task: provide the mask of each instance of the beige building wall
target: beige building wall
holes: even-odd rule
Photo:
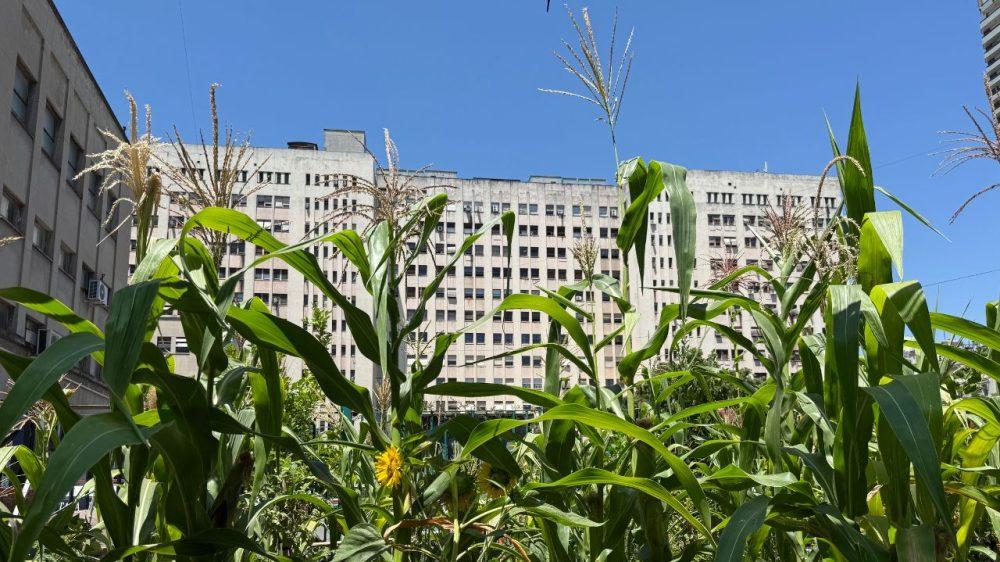
[[[84,155],[105,150],[106,140],[99,129],[121,135],[121,127],[53,4],[47,0],[5,0],[0,3],[0,150],[0,237],[18,237],[0,248],[0,287],[24,286],[58,298],[81,316],[103,327],[108,311],[107,305],[90,290],[93,281],[105,285],[110,293],[126,284],[128,251],[128,230],[112,236],[101,223],[117,193],[99,193],[100,177],[94,175],[72,180],[84,164]],[[58,324],[12,303],[0,301],[0,347],[22,355],[31,355],[67,332]],[[65,384],[78,389],[70,401],[83,412],[105,410],[109,399],[95,363],[87,361],[68,375]],[[7,373],[0,376],[0,392],[6,392]]]

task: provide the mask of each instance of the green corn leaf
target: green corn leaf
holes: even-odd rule
[[[397,300],[395,289],[395,272],[390,271],[395,249],[392,245],[388,222],[382,221],[373,228],[367,239],[367,247],[370,263],[370,291],[373,299],[374,323],[378,340],[379,358],[379,365],[381,372],[386,374],[393,387],[393,408],[398,409],[401,405],[395,400],[399,395],[400,375],[394,361],[390,366],[390,325],[394,327],[400,313],[395,307]]]
[[[421,250],[430,248],[428,242],[431,236],[438,226],[448,204],[448,196],[445,192],[428,196],[411,207],[410,218],[399,231],[404,232],[411,232],[418,222],[420,226],[420,235],[413,247],[414,249],[403,264],[401,271],[406,271],[409,267],[421,254]]]
[[[875,543],[871,539],[864,535],[833,506],[827,504],[823,504],[813,508],[817,514],[813,520],[816,526],[812,529],[815,534],[825,537],[839,552],[843,558],[852,562],[889,562],[889,556],[885,549]]]
[[[829,464],[825,455],[821,453],[809,453],[802,444],[791,447],[784,447],[783,452],[793,455],[801,459],[806,467],[811,471],[814,478],[826,495],[830,501],[837,501],[837,491],[834,482],[834,476],[832,467]]]
[[[129,281],[130,284],[137,284],[154,278],[164,262],[177,245],[179,239],[173,238],[155,240],[148,250],[142,261],[138,264]]]
[[[192,534],[209,526],[203,494],[195,492],[205,489],[209,479],[205,466],[206,456],[212,454],[212,449],[202,451],[200,447],[194,445],[186,432],[182,431],[176,422],[164,427],[150,438],[150,443],[167,470],[170,481],[163,483],[165,499],[173,504],[173,509],[168,510],[164,517],[169,524],[176,527],[186,534]]]
[[[931,319],[924,292],[920,284],[915,281],[884,284],[874,287],[871,292],[872,301],[883,317],[886,313],[887,303],[891,303],[890,311],[899,317],[914,336],[932,367],[936,371],[940,369],[936,355],[936,348]],[[901,349],[893,349],[892,352],[899,358],[902,354]],[[887,323],[884,318],[882,322]]]
[[[515,396],[527,403],[546,408],[555,407],[561,405],[563,401],[545,392],[518,386],[488,383],[447,382],[429,387],[425,390],[425,394],[436,395],[466,397]]]
[[[899,562],[934,562],[938,561],[934,527],[928,524],[901,528],[897,530],[895,545]]]
[[[214,207],[200,210],[186,222],[179,238],[187,236],[192,229],[199,227],[222,232],[265,249],[269,254],[261,259],[280,259],[303,274],[306,279],[318,288],[342,310],[359,351],[370,360],[378,361],[379,356],[377,338],[370,317],[336,289],[326,276],[314,256],[302,248],[317,242],[313,239],[290,247],[281,242],[246,215],[231,209]],[[232,276],[226,282],[230,285],[229,292],[238,283],[240,276]]]
[[[134,369],[139,357],[141,347],[146,335],[146,328],[152,304],[157,295],[159,282],[154,280],[128,286],[114,293],[111,304],[111,311],[106,325],[107,341],[105,363],[102,376],[112,394],[119,400],[123,400]]]
[[[847,146],[846,154],[856,160],[861,166],[861,171],[851,163],[840,162],[837,166],[838,178],[841,184],[848,216],[857,224],[861,224],[865,214],[876,210],[874,199],[874,185],[870,154],[862,114],[860,84],[856,88]],[[838,157],[839,153],[831,132],[831,141],[834,146],[834,155]]]
[[[155,434],[159,427],[141,430],[143,435],[136,435],[133,424],[123,418],[120,413],[95,414],[82,419],[64,436],[60,444],[51,455],[45,475],[14,539],[9,558],[9,562],[21,562],[25,560],[32,545],[37,539],[50,515],[79,478],[112,450],[127,445],[135,445]]]
[[[764,496],[758,496],[743,503],[733,514],[727,522],[719,541],[714,560],[718,562],[730,561],[734,562],[744,560],[743,556],[745,551],[748,538],[760,528],[764,523],[771,498]]]
[[[860,287],[856,285],[836,285],[829,288],[828,320],[827,324],[833,348],[833,362],[840,407],[837,417],[839,421],[836,436],[838,445],[834,447],[834,479],[837,489],[837,496],[845,513],[852,516],[864,513],[867,509],[866,498],[865,471],[868,461],[868,442],[872,433],[873,419],[864,396],[859,390],[858,352],[862,323],[861,302],[864,297]]]
[[[260,353],[261,365],[260,370],[250,371],[248,374],[255,413],[255,418],[261,431],[270,435],[279,435],[281,431],[284,402],[284,390],[281,383],[279,361],[273,350],[262,349]]]
[[[873,287],[877,285],[892,282],[892,257],[888,249],[883,242],[873,222],[865,220],[861,225],[858,243],[859,246],[857,260],[858,282],[866,293],[870,293]]]
[[[507,243],[508,251],[508,266],[511,252],[509,251],[512,239],[515,216],[512,212],[507,211],[485,223],[477,231],[465,238],[460,246],[423,290],[413,316],[406,324],[400,332],[400,339],[417,329],[424,320],[426,305],[435,294],[447,275],[448,271],[464,256],[466,250],[470,248],[483,236],[491,232],[494,226],[500,224]]]
[[[865,215],[864,222],[870,224],[887,252],[900,278],[903,278],[903,226],[901,213],[897,211],[882,211],[880,212],[870,212]]]
[[[703,479],[704,483],[713,485],[729,491],[744,490],[758,485],[773,488],[783,488],[794,484],[799,481],[792,473],[786,472],[771,474],[757,474],[747,473],[737,466],[730,464],[715,471]]]
[[[472,454],[481,460],[510,474],[519,477],[523,472],[512,454],[507,449],[504,443],[497,439],[492,439],[475,448]],[[437,427],[434,432],[435,436],[443,436],[447,435],[455,439],[464,447],[468,445],[470,436],[476,428],[477,420],[467,415],[457,415],[451,419]]]
[[[324,237],[322,241],[332,243],[351,263],[358,271],[363,283],[367,286],[369,284],[372,273],[370,267],[369,258],[362,238],[354,230],[343,230]]]
[[[700,326],[705,326],[718,333],[756,358],[769,372],[773,370],[774,361],[759,350],[756,344],[740,332],[727,325],[710,321],[700,320],[694,317],[698,314],[698,305],[694,305],[689,310],[691,319],[675,331],[673,340],[672,349],[680,345],[683,337],[695,331]]]
[[[374,425],[375,421],[368,390],[349,381],[336,366],[325,347],[311,334],[299,326],[281,318],[260,312],[232,307],[229,311],[229,319],[240,333],[249,340],[258,345],[264,346],[275,351],[302,358],[328,398],[333,402],[361,413]]]
[[[507,310],[532,310],[544,313],[566,330],[571,339],[577,344],[586,359],[589,366],[587,374],[593,374],[594,359],[589,339],[585,331],[578,320],[564,309],[555,298],[544,296],[518,293],[507,296],[495,309],[478,320],[461,329],[462,333],[473,332],[481,326],[492,321],[493,316]]]
[[[668,426],[673,423],[692,416],[707,413],[714,413],[721,409],[741,405],[754,399],[753,397],[745,396],[743,397],[709,402],[687,407],[666,417],[659,425]],[[761,392],[774,392],[774,384],[761,386]]]
[[[628,178],[630,197],[629,206],[625,209],[616,243],[622,252],[623,256],[627,259],[632,250],[635,250],[639,272],[640,280],[644,277],[645,265],[645,250],[648,238],[648,207],[664,188],[663,170],[658,162],[650,162],[648,166],[637,165]]]
[[[515,515],[523,513],[537,517],[543,520],[551,521],[559,525],[577,528],[588,528],[599,527],[604,524],[596,522],[571,511],[562,510],[550,504],[538,501],[532,501],[528,499],[520,499],[515,502],[518,507],[512,510],[510,515]]]
[[[155,506],[159,498],[160,486],[155,480],[142,477],[137,500],[134,504],[133,517],[132,544],[143,544],[148,540],[156,515]]]
[[[864,389],[878,402],[880,413],[886,420],[912,463],[917,480],[928,494],[939,517],[938,523],[951,530],[951,517],[944,492],[935,442],[923,413],[911,391],[901,380],[894,380],[888,384]]]
[[[926,226],[945,240],[950,242],[950,239],[946,236],[924,217],[918,212],[903,201],[882,187],[875,184],[874,189],[881,193],[909,214],[919,222]]]
[[[936,344],[935,348],[937,355],[958,362],[984,374],[1000,382],[1000,364],[985,356],[961,347],[944,344]],[[922,349],[919,343],[912,340],[908,340],[903,343],[907,347],[917,349]]]
[[[700,485],[687,465],[667,449],[657,437],[648,431],[616,416],[577,404],[566,404],[554,408],[536,417],[524,420],[498,419],[481,422],[472,433],[462,451],[462,456],[466,457],[482,444],[512,429],[526,425],[555,420],[568,420],[587,427],[614,431],[647,444],[660,455],[677,478],[699,511],[705,527],[711,527],[711,516],[706,497]]]
[[[978,323],[960,317],[938,312],[930,312],[931,324],[937,329],[959,336],[988,347],[993,351],[1000,352],[1000,332]]]
[[[17,303],[60,323],[73,333],[87,332],[104,338],[104,334],[95,324],[78,316],[74,311],[58,300],[37,291],[21,287],[0,288],[0,298]],[[98,361],[103,363],[103,353],[98,356]]]
[[[6,436],[13,426],[32,405],[48,392],[63,394],[58,385],[60,378],[71,369],[83,358],[102,349],[104,344],[104,339],[90,333],[75,333],[59,339],[46,348],[38,357],[34,358],[16,378],[14,385],[0,404],[0,435]]]
[[[595,468],[586,468],[551,482],[543,482],[529,484],[527,488],[542,490],[584,486],[598,484],[631,488],[642,492],[665,503],[688,522],[710,542],[714,540],[708,528],[685,508],[683,504],[658,483],[651,479],[647,478],[624,476],[601,469]]]
[[[618,371],[622,380],[630,382],[634,380],[635,375],[642,362],[658,354],[662,348],[670,332],[672,322],[679,314],[679,305],[666,305],[661,312],[657,327],[649,339],[646,345],[626,355],[618,364]]]
[[[478,365],[491,362],[495,359],[520,355],[538,349],[546,349],[547,351],[554,351],[560,356],[573,364],[584,373],[589,373],[591,368],[587,363],[566,346],[557,343],[549,342],[524,345],[498,354],[476,359],[459,365],[462,367]],[[453,334],[457,338],[458,334]]]
[[[697,214],[694,199],[686,183],[686,168],[663,163],[662,167],[663,179],[670,202],[672,234],[677,268],[677,277],[680,294],[679,312],[681,319],[687,315],[687,305],[691,288],[696,257]]]

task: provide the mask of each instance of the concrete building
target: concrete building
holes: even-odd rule
[[[301,142],[288,143],[291,148],[254,148],[236,190],[236,209],[249,215],[282,242],[291,243],[331,230],[328,217],[359,205],[358,196],[329,197],[332,192],[359,179],[374,181],[374,161],[364,147],[365,133],[357,131],[326,130],[322,151],[315,143]],[[270,260],[255,267],[238,287],[237,300],[257,296],[270,306],[273,313],[300,325],[308,321],[313,307],[332,309],[331,328],[334,338],[330,351],[342,371],[360,384],[370,385],[372,380],[371,366],[356,351],[341,313],[326,297],[305,281],[302,275],[279,260]],[[345,258],[328,244],[314,247],[316,257],[329,278],[343,293],[365,309],[370,309],[369,298]],[[162,318],[156,343],[163,350],[174,354],[177,373],[194,375],[197,363],[189,350],[178,316],[167,315]],[[178,187],[165,185],[154,224],[153,238],[168,238],[177,236],[188,212],[180,201]],[[227,277],[260,255],[262,249],[234,240],[228,246],[219,271],[220,277]],[[204,175],[208,157],[199,145],[188,145],[196,164],[206,165],[196,172]],[[160,155],[168,164],[180,166],[171,146],[162,146]],[[296,377],[301,373],[301,362],[288,358],[284,364],[288,372]],[[344,227],[356,230],[364,228],[363,219],[349,219]],[[130,270],[135,264],[135,236],[133,232],[130,258]]]
[[[428,314],[428,334],[455,330],[489,313],[501,301],[509,278],[511,292],[541,293],[539,287],[551,289],[583,279],[583,272],[573,258],[573,246],[585,238],[592,237],[598,248],[596,271],[620,279],[622,262],[616,242],[620,221],[616,188],[603,180],[532,176],[527,181],[480,178],[462,179],[452,172],[424,172],[426,183],[452,185],[449,196],[453,199],[432,242],[438,260],[453,253],[464,237],[504,210],[516,210],[517,218],[509,271],[502,236],[496,231],[473,246],[448,276]],[[764,232],[765,210],[780,206],[786,196],[797,206],[813,205],[818,181],[817,176],[690,170],[686,179],[698,206],[697,260],[694,287],[705,287],[718,278],[724,261],[741,267],[753,263],[769,271],[776,271],[771,259],[757,235]],[[466,333],[446,358],[446,369],[439,381],[489,382],[542,389],[544,349],[513,357],[489,358],[521,346],[545,342],[548,320],[538,312],[515,311],[496,316],[474,333]],[[645,283],[633,272],[630,300],[641,314],[632,339],[636,348],[645,344],[654,330],[663,305],[678,302],[675,294],[657,289],[677,286],[669,203],[663,194],[650,206]],[[723,336],[698,329],[688,339],[724,365],[741,368],[761,378],[765,375],[763,367],[747,354],[740,354]],[[615,303],[605,296],[584,294],[576,299],[588,311],[592,310],[599,325],[597,339],[619,327],[625,318]],[[513,398],[464,400],[428,398],[446,410],[521,409],[521,403]],[[422,256],[411,269],[405,298],[408,305],[414,306],[423,286],[435,273],[430,256]],[[625,352],[620,337],[598,356],[603,384],[617,384],[616,365]],[[750,277],[741,290],[774,308],[778,299],[769,286]],[[721,320],[754,341],[763,342],[747,312]],[[828,194],[820,203],[819,220],[826,223],[839,203],[839,198]]]
[[[106,140],[99,130],[122,134],[120,125],[57,10],[50,0],[5,0],[0,3],[0,89],[5,93],[0,128],[0,237],[17,237],[0,248],[0,287],[23,286],[51,295],[72,308],[77,314],[102,326],[107,316],[109,295],[126,283],[128,252],[128,231],[110,235],[102,222],[118,193],[100,193],[101,178],[93,175],[77,180],[73,179],[85,164],[85,154],[106,150]],[[66,332],[60,325],[20,306],[0,300],[0,347],[22,355],[35,353]],[[87,360],[67,376],[65,384],[77,389],[70,402],[84,412],[104,410],[109,400],[96,364]],[[5,372],[0,379],[0,392],[6,393],[8,379]]]
[[[451,201],[430,241],[430,251],[420,255],[410,268],[402,296],[405,308],[412,313],[424,288],[467,236],[505,210],[516,211],[517,223],[508,269],[505,241],[498,227],[475,243],[447,274],[430,306],[421,334],[430,343],[436,333],[453,332],[493,311],[508,291],[540,293],[539,287],[554,289],[584,277],[573,256],[573,246],[589,236],[598,246],[596,270],[620,279],[621,257],[615,242],[620,221],[615,187],[603,180],[534,176],[526,180],[460,177],[456,172],[432,171],[413,172],[412,182],[423,187],[445,186]],[[307,143],[289,143],[297,149],[255,148],[252,165],[266,161],[258,178],[247,178],[250,197],[242,209],[284,242],[300,241],[308,231],[334,229],[326,222],[330,215],[372,201],[359,201],[355,195],[329,197],[331,192],[356,178],[375,182],[374,161],[357,141],[364,133],[327,130],[323,150]],[[719,276],[721,261],[775,270],[759,239],[767,208],[780,207],[784,196],[801,206],[813,205],[818,176],[691,170],[687,181],[698,205],[698,259],[694,285],[704,287]],[[519,347],[545,341],[548,320],[538,312],[511,311],[499,315],[456,342],[448,355],[440,381],[486,382],[542,388],[543,348],[519,356],[492,357]],[[674,294],[654,289],[677,286],[669,205],[662,195],[651,207],[645,289],[634,279],[632,297],[641,314],[635,333],[635,345],[642,345],[653,331],[661,307],[676,300]],[[314,307],[333,307],[296,272],[277,262],[261,264],[242,282],[241,295],[262,297],[276,313],[300,324]],[[357,353],[341,314],[334,309],[330,329],[333,337],[330,352],[342,370],[361,385],[378,386],[379,377],[369,362]],[[313,250],[330,279],[365,309],[371,304],[356,274],[332,246],[324,245]],[[740,355],[722,338],[699,329],[689,339],[723,363],[763,376],[763,370],[751,357]],[[524,406],[514,398],[464,400],[428,397],[430,410],[521,410]],[[176,354],[179,373],[193,366],[179,325],[167,320],[157,343]],[[615,303],[598,295],[594,311],[603,335],[618,327],[624,319]],[[168,193],[164,195],[156,237],[173,236],[183,217]],[[621,340],[607,347],[599,359],[605,384],[617,383],[615,365],[623,353]],[[248,245],[234,244],[219,275],[238,269],[255,250]],[[742,289],[764,302],[778,302],[768,284],[751,281]],[[749,338],[761,341],[748,315],[723,320]],[[827,221],[839,202],[834,189],[819,203],[821,220]],[[409,360],[431,354],[431,348],[410,347]],[[364,229],[365,218],[348,219],[347,228]],[[589,310],[591,295],[581,295],[577,300]],[[301,367],[288,362],[289,373],[295,377]]]
[[[1000,115],[1000,0],[979,0],[979,8],[981,16],[980,27],[986,65],[986,75],[993,93],[990,103],[994,115]]]

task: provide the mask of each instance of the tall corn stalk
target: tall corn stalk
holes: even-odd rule
[[[266,166],[267,158],[255,164],[249,135],[241,136],[230,127],[221,128],[216,98],[217,83],[209,87],[210,117],[212,126],[210,143],[206,143],[203,133],[199,133],[200,142],[194,146],[184,141],[177,126],[173,126],[173,135],[169,142],[175,162],[158,152],[153,154],[163,167],[163,173],[179,191],[175,194],[185,216],[192,216],[207,208],[235,208],[240,201],[245,201],[264,186],[264,182],[259,181],[259,172]],[[207,245],[216,264],[222,263],[229,237],[225,232],[207,231],[197,231],[196,235]]]
[[[587,7],[581,10],[582,26],[567,5],[567,15],[576,34],[575,45],[564,39],[565,54],[553,53],[564,69],[582,86],[579,91],[541,88],[539,91],[582,100],[598,107],[598,120],[606,125],[612,149],[615,173],[615,181],[619,196],[619,216],[624,216],[631,200],[618,151],[617,130],[623,99],[631,72],[634,55],[632,44],[634,30],[630,31],[620,57],[616,60],[615,56],[617,33],[618,15],[616,10],[612,20],[607,58],[603,59]],[[629,296],[629,256],[625,253],[621,273],[622,292]],[[631,351],[631,334],[627,334],[625,340],[626,351]]]
[[[127,139],[122,140],[119,135],[105,130],[99,132],[115,146],[105,151],[90,155],[91,164],[81,171],[74,179],[78,181],[91,173],[100,173],[103,179],[98,188],[97,197],[102,197],[120,184],[127,188],[127,195],[116,200],[111,208],[106,209],[103,223],[113,233],[127,225],[132,218],[128,217],[119,223],[112,225],[118,206],[126,202],[133,207],[137,243],[136,257],[139,262],[146,256],[152,230],[152,221],[159,207],[162,184],[160,176],[151,166],[152,160],[160,144],[151,132],[151,110],[149,106],[145,106],[145,132],[139,131],[137,102],[127,91],[125,95],[129,105],[129,126]]]

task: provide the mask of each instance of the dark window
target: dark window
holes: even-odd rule
[[[43,133],[41,141],[42,150],[51,158],[56,158],[57,137],[61,124],[62,120],[53,107],[47,104],[44,116],[43,125]]]
[[[23,226],[24,207],[23,203],[19,200],[8,190],[4,190],[0,204],[0,215],[12,226],[19,231],[23,231],[24,225]]]
[[[70,276],[70,277],[75,278],[76,274],[76,264],[77,254],[70,249],[64,246],[61,247],[60,263],[60,267],[62,271]]]
[[[36,82],[20,64],[16,64],[16,68],[13,91],[11,110],[14,115],[23,125],[27,125],[30,114],[31,100]]]
[[[76,141],[71,137],[68,149],[67,160],[66,181],[79,195],[81,192],[81,182],[76,179],[78,175],[84,166],[84,151]]]
[[[51,257],[53,249],[52,247],[53,233],[48,227],[38,220],[36,218],[32,241],[34,246],[34,247],[47,256]]]

